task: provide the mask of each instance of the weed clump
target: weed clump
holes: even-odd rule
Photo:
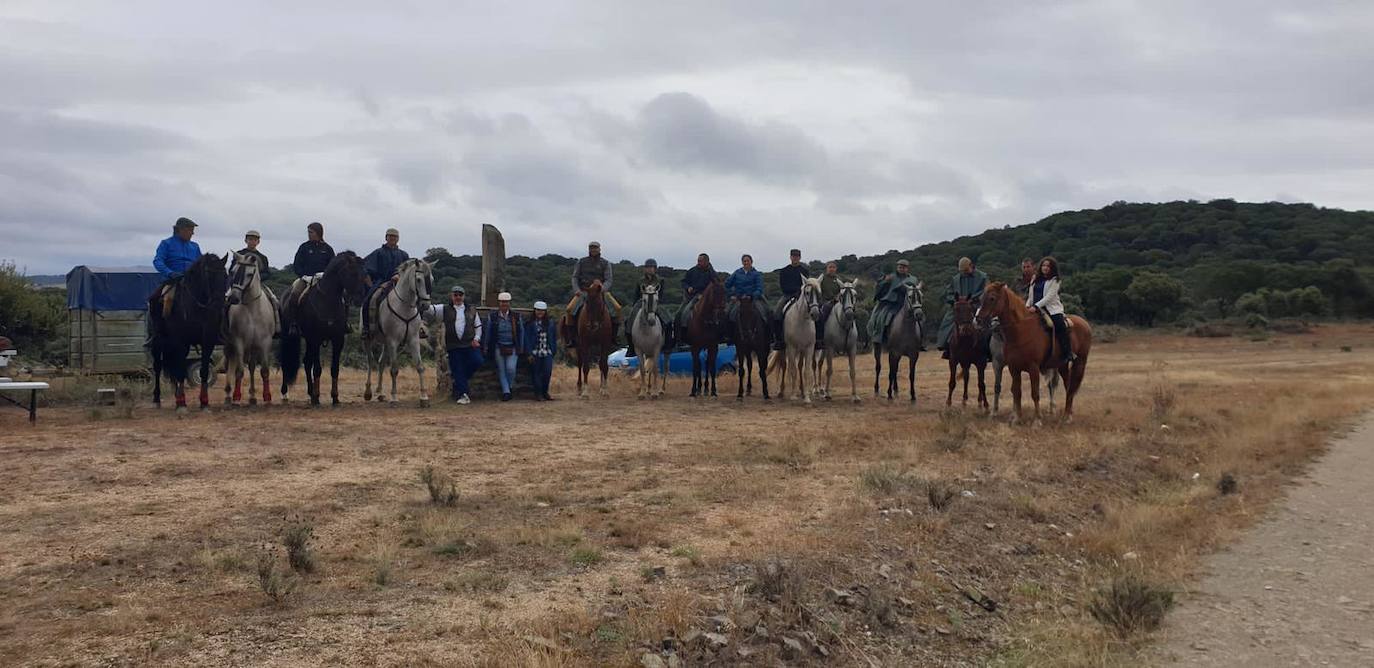
[[[316,569],[316,562],[310,546],[310,541],[313,536],[313,526],[305,521],[297,521],[286,528],[283,534],[283,544],[287,551],[288,562],[293,571],[300,573],[313,573]]]
[[[273,603],[279,605],[295,592],[300,581],[298,577],[290,572],[279,568],[277,556],[274,551],[264,551],[259,557],[257,567],[258,582],[260,590],[271,599]]]
[[[419,470],[419,479],[426,486],[431,502],[435,505],[449,507],[456,505],[459,495],[455,484],[445,475],[436,471],[432,465],[426,465]]]
[[[1153,584],[1134,574],[1117,576],[1106,588],[1099,591],[1089,606],[1089,611],[1096,620],[1113,630],[1119,637],[1126,637],[1136,632],[1153,630],[1159,627],[1165,615],[1175,605],[1173,592]]]
[[[1221,476],[1216,485],[1218,492],[1222,495],[1230,495],[1238,492],[1238,481],[1232,472],[1226,472]]]

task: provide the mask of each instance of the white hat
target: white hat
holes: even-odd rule
[[[498,301],[511,301],[512,295],[508,292],[500,292],[497,296]]]
[[[548,307],[545,301],[536,301],[533,306],[533,309],[538,310],[548,310]]]

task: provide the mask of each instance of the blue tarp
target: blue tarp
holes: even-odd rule
[[[667,354],[667,368],[669,374],[692,374],[692,357],[690,351],[680,350]],[[628,371],[638,368],[638,357],[626,357],[627,349],[622,348],[608,356],[608,366]],[[722,344],[718,349],[716,364],[717,373],[726,365],[733,365],[736,357],[736,351],[734,346]],[[706,351],[700,352],[700,359],[705,363]],[[662,354],[659,363],[663,362]]]
[[[101,311],[116,310],[146,310],[148,298],[162,282],[160,274],[151,267],[123,267],[119,268],[91,267],[83,265],[73,268],[67,275],[67,309],[81,309]]]

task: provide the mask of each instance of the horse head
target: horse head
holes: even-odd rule
[[[417,307],[421,310],[428,310],[431,302],[432,280],[432,265],[421,259],[413,258],[404,262],[398,270],[399,277],[398,286],[404,286],[414,299]]]
[[[810,318],[814,321],[819,319],[820,309],[820,287],[818,279],[810,278],[805,279],[802,289],[801,298],[808,309]]]
[[[840,310],[841,318],[841,323],[846,327],[853,323],[855,316],[855,305],[857,301],[857,288],[860,280],[856,279],[847,283],[841,283],[837,304]]]
[[[643,287],[641,291],[644,302],[644,307],[640,314],[652,314],[657,310],[659,297],[659,287],[655,284],[651,284]]]
[[[975,307],[971,299],[966,296],[959,296],[952,306],[952,316],[956,331],[959,336],[967,336],[975,334],[976,327],[974,322],[975,314]]]
[[[207,308],[216,314],[220,311],[228,290],[228,275],[225,265],[229,255],[221,256],[207,253],[200,256],[186,271],[183,280],[198,307]]]
[[[905,301],[903,312],[905,317],[916,320],[920,320],[923,314],[923,283],[919,282],[913,285],[909,283],[906,287]]]
[[[1005,284],[999,281],[995,281],[988,285],[984,292],[982,299],[975,313],[975,321],[980,329],[989,329],[994,319],[1005,320],[1006,310],[1010,302],[1009,291]]]
[[[257,256],[253,254],[243,254],[232,252],[234,270],[229,279],[229,286],[227,298],[229,305],[237,305],[243,303],[247,294],[254,284],[259,282],[261,269],[257,264]]]
[[[350,302],[356,304],[361,304],[371,283],[364,269],[364,260],[351,250],[339,253],[329,264],[324,273],[326,278],[337,282],[343,296]]]

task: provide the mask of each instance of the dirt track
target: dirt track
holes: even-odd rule
[[[97,418],[83,407],[49,409],[31,429],[17,410],[0,417],[0,664],[293,664],[625,665],[645,654],[770,664],[787,656],[786,639],[808,639],[807,657],[845,664],[969,665],[1000,657],[1063,655],[1053,638],[1112,651],[1115,646],[1082,612],[1082,597],[1128,552],[1168,575],[1189,568],[1191,556],[1230,534],[1321,446],[1322,430],[1371,405],[1374,352],[1362,349],[1372,329],[1355,327],[1265,342],[1145,337],[1095,347],[1079,420],[1071,426],[1013,427],[964,410],[942,415],[945,370],[935,355],[922,358],[920,404],[839,401],[807,409],[789,402],[689,401],[683,380],[671,381],[667,401],[635,402],[631,381],[619,379],[609,400],[573,401],[568,374],[559,374],[553,404],[483,402],[418,409],[407,384],[400,409],[360,403],[360,374],[349,375],[344,408],[219,409],[185,419],[140,405],[133,419]],[[284,527],[311,523],[317,570],[301,576],[297,591],[274,605],[258,587],[259,555],[278,553]],[[453,508],[432,507],[416,472],[426,464],[451,477],[461,497]],[[1214,497],[1210,482],[1231,469],[1243,475],[1243,499]],[[664,644],[720,625],[728,647]],[[761,586],[766,564],[787,566],[776,594]],[[954,494],[946,509],[927,501],[936,489]],[[968,597],[971,588],[997,604],[992,612]],[[1293,382],[1306,383],[1301,402],[1292,398]]]

